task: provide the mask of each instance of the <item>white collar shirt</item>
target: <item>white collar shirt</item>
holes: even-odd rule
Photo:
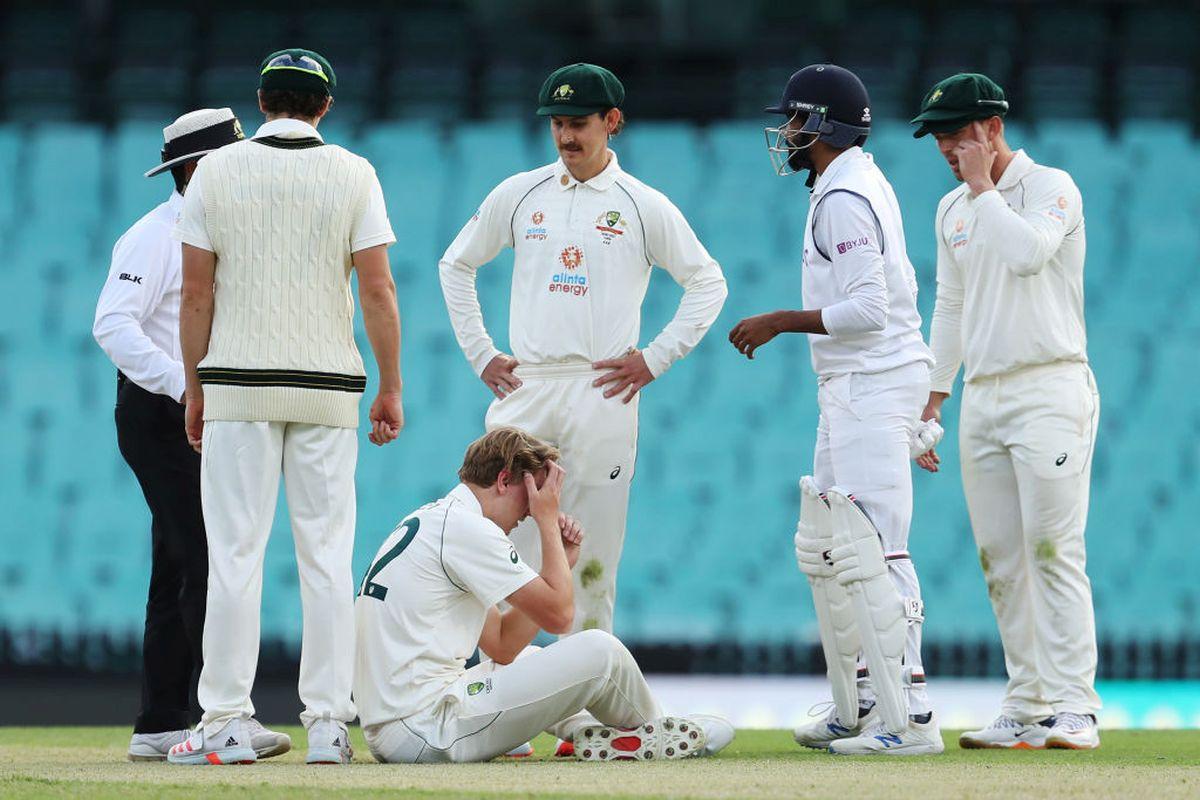
[[[179,338],[179,310],[181,291],[181,247],[170,235],[183,204],[183,197],[173,190],[170,197],[136,222],[114,245],[109,272],[97,304],[93,327],[93,336],[116,367],[130,380],[148,392],[165,395],[177,401],[183,397],[185,383]]]
[[[965,365],[965,380],[972,381],[1052,362],[1087,362],[1083,272],[1086,244],[1081,193],[1067,172],[1035,163],[1023,150],[1017,150],[994,189],[974,196],[963,183],[941,200],[936,216],[938,290],[930,337],[935,363],[931,376],[933,390],[949,393],[960,365]]]
[[[499,352],[485,328],[475,285],[476,271],[508,246],[515,250],[510,306],[510,342],[513,356],[523,365],[585,363],[619,356],[639,344],[641,307],[654,264],[665,269],[685,291],[673,320],[642,350],[648,368],[656,377],[695,346],[716,319],[728,291],[720,267],[702,245],[680,212],[665,196],[624,172],[611,150],[607,167],[588,181],[578,181],[560,161],[506,179],[489,194],[446,251],[439,265],[443,292],[458,342],[478,375]]]

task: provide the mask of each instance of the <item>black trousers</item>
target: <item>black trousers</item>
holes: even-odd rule
[[[138,479],[152,516],[152,565],[145,619],[141,708],[135,723],[135,733],[156,733],[186,728],[199,716],[195,693],[201,665],[208,568],[207,546],[200,496],[200,456],[188,444],[184,430],[184,406],[169,397],[148,392],[119,374],[115,418],[120,452]]]

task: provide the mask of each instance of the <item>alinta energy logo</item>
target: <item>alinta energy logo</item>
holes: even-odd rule
[[[586,275],[576,272],[583,263],[584,255],[582,248],[576,245],[569,245],[560,252],[558,261],[566,269],[553,275],[548,288],[549,292],[581,297],[586,295],[588,290],[588,283]]]
[[[527,228],[525,234],[525,240],[544,241],[548,238],[547,228],[542,225],[544,218],[544,213],[541,211],[535,211],[531,216],[532,226]]]

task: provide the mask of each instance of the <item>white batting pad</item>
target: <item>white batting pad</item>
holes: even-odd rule
[[[848,727],[856,727],[858,720],[858,695],[856,679],[856,661],[860,646],[853,608],[845,589],[837,582],[830,554],[833,543],[829,508],[811,475],[800,480],[801,499],[799,520],[795,537],[796,558],[800,569],[807,577],[812,593],[831,691],[837,710],[839,721]]]
[[[907,702],[903,687],[902,669],[907,623],[904,605],[887,571],[878,531],[857,503],[841,489],[832,486],[826,493],[833,529],[833,547],[831,554],[837,580],[846,590],[856,620],[864,658],[867,664],[881,717],[892,732],[899,732],[908,726]]]

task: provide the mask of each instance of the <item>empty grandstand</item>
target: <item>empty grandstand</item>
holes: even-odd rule
[[[800,183],[777,178],[768,167],[759,112],[793,69],[819,59],[841,60],[861,73],[880,112],[869,145],[900,197],[926,325],[934,296],[933,209],[954,181],[929,140],[914,141],[904,121],[931,80],[966,66],[992,72],[1015,100],[1008,141],[1073,174],[1083,193],[1089,242],[1086,276],[1089,350],[1103,401],[1088,540],[1104,676],[1200,678],[1200,559],[1194,511],[1200,504],[1200,287],[1200,146],[1197,142],[1197,16],[1193,5],[1114,3],[990,3],[950,24],[946,4],[874,4],[850,25],[848,2],[801,14],[796,4],[749,0],[732,20],[716,2],[674,14],[674,2],[590,4],[574,19],[527,0],[512,3],[340,4],[339,8],[295,13],[284,5],[121,3],[6,3],[0,14],[5,55],[0,73],[0,238],[5,256],[0,338],[0,410],[6,422],[0,468],[0,663],[122,669],[139,643],[149,565],[148,514],[112,435],[115,371],[91,338],[92,315],[115,237],[169,192],[169,181],[140,177],[157,158],[165,122],[195,105],[233,106],[251,129],[255,60],[276,46],[299,42],[328,52],[345,90],[321,132],[376,164],[399,243],[390,251],[404,323],[407,429],[394,448],[362,451],[358,467],[358,572],[405,511],[446,491],[465,444],[477,435],[489,397],[455,344],[438,287],[436,259],[488,190],[506,175],[553,160],[549,138],[531,115],[537,84],[549,66],[586,57],[621,68],[630,94],[630,125],[614,144],[624,167],[674,199],[727,273],[731,295],[720,320],[689,360],[647,389],[615,626],[651,669],[777,672],[817,667],[813,610],[791,555],[800,477],[809,467],[816,422],[815,385],[801,337],[786,338],[748,364],[723,339],[739,318],[799,295],[798,244],[806,206]],[[931,672],[1002,675],[1003,664],[950,445],[940,475],[918,473],[911,547],[924,583]],[[266,565],[262,628],[286,658],[301,636],[296,569],[282,498]],[[505,347],[511,252],[479,274],[489,329]],[[679,289],[657,274],[646,299],[643,342],[669,318]],[[673,610],[654,601],[663,586],[689,591],[697,602]]]

